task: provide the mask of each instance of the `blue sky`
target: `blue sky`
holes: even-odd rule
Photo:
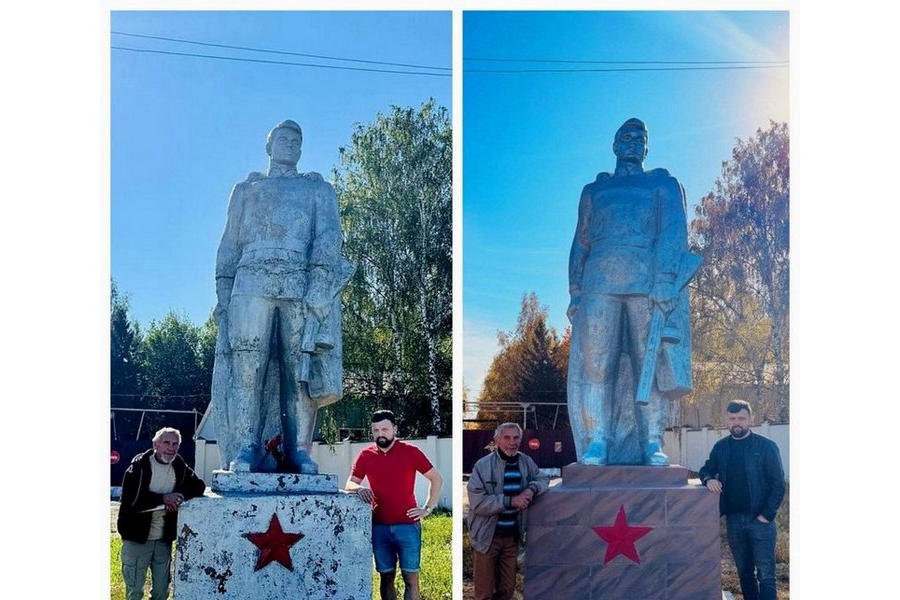
[[[790,59],[788,12],[529,12],[514,13],[466,12],[463,16],[463,157],[463,298],[464,384],[476,398],[484,375],[497,348],[496,331],[514,329],[522,295],[533,290],[549,309],[550,322],[561,334],[568,323],[565,316],[568,300],[567,264],[581,188],[600,172],[613,170],[612,137],[621,123],[633,116],[644,120],[651,134],[646,168],[664,167],[680,180],[686,191],[690,220],[694,204],[711,189],[737,138],[745,139],[772,120],[789,121],[789,68],[563,73],[534,72],[486,73],[475,70],[649,67],[654,65],[530,63],[471,60],[488,58],[571,61],[778,61],[784,64]]]
[[[215,302],[214,270],[216,250],[223,228],[230,189],[250,172],[266,170],[265,135],[276,122],[289,118],[300,122],[305,134],[299,170],[321,172],[327,179],[338,160],[338,147],[348,144],[356,123],[368,123],[392,106],[419,106],[431,96],[441,105],[451,108],[451,12],[156,12],[112,12],[110,27],[111,145],[111,276],[130,300],[131,314],[145,328],[172,310],[199,324],[206,320]],[[438,67],[445,70],[392,66],[243,51],[138,37],[126,33],[334,57]],[[438,73],[443,76],[401,74],[293,66],[124,50],[117,47],[348,67]]]

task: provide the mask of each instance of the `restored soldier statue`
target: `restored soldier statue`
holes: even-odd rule
[[[222,462],[233,471],[280,471],[318,473],[309,453],[317,409],[338,400],[342,396],[340,292],[353,270],[341,255],[342,237],[334,189],[317,173],[298,173],[296,168],[301,153],[302,133],[299,124],[289,120],[277,124],[269,133],[266,148],[270,160],[267,174],[252,172],[244,182],[235,185],[230,198],[226,225],[217,256],[216,272],[218,336],[213,381],[213,412]]]
[[[684,188],[665,169],[643,170],[643,163],[648,151],[648,132],[642,120],[628,119],[616,133],[612,148],[618,160],[613,174],[603,172],[583,189],[569,263],[571,303],[567,313],[572,325],[567,395],[578,462],[586,464],[633,464],[668,465],[668,459],[661,449],[669,402],[691,390],[689,317],[686,285],[700,261],[688,252]],[[631,424],[630,433],[622,424]]]

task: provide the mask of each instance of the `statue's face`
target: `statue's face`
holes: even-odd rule
[[[641,162],[646,158],[648,151],[648,143],[649,139],[646,130],[636,129],[626,129],[619,135],[613,145],[613,150],[618,159],[626,161]]]
[[[271,158],[273,162],[286,165],[293,166],[298,163],[301,153],[301,137],[299,133],[291,129],[285,128],[280,128],[276,130],[270,145],[269,152]]]

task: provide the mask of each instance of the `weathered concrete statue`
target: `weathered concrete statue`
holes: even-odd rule
[[[222,463],[234,471],[275,471],[317,474],[318,467],[309,455],[317,408],[338,401],[342,394],[342,355],[340,293],[354,269],[341,255],[342,237],[334,189],[317,173],[298,173],[296,167],[301,154],[302,132],[298,124],[287,119],[269,131],[266,150],[270,160],[267,174],[254,172],[232,189],[224,233],[218,250],[216,272],[218,336],[213,381],[213,411]]]
[[[585,464],[668,465],[668,459],[661,449],[669,402],[691,391],[689,307],[686,286],[699,264],[699,257],[688,253],[684,188],[665,169],[643,170],[643,163],[648,151],[648,132],[642,120],[628,119],[616,133],[612,148],[617,158],[614,174],[603,172],[583,189],[569,263],[571,302],[567,313],[572,325],[567,395],[578,462]]]

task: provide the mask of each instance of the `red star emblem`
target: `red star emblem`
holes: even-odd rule
[[[285,533],[276,514],[273,514],[267,531],[263,532],[242,534],[260,550],[258,559],[254,571],[259,570],[275,560],[289,570],[293,571],[292,561],[289,552],[290,547],[304,537],[304,533]]]
[[[628,525],[623,504],[617,514],[614,525],[610,527],[593,527],[592,529],[608,544],[604,558],[604,565],[620,554],[639,564],[640,560],[635,545],[636,541],[651,531],[653,527],[633,527]]]

